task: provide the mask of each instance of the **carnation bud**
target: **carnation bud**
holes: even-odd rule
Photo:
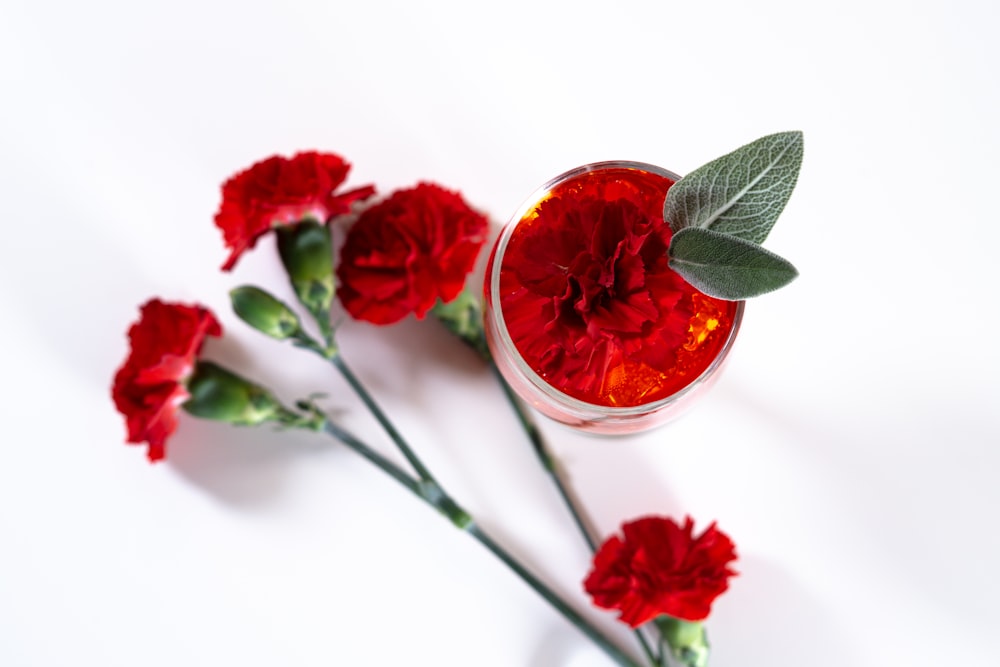
[[[329,310],[335,290],[333,272],[332,247],[329,229],[324,225],[312,220],[306,220],[294,225],[277,227],[278,247],[280,256],[298,299],[318,321],[325,332],[329,326]]]
[[[245,322],[254,328],[276,339],[283,340],[293,336],[301,331],[301,324],[297,315],[284,303],[262,289],[252,286],[241,286],[230,291],[231,303],[236,314]]]
[[[485,359],[490,359],[490,354],[486,341],[482,313],[482,308],[479,301],[468,289],[464,289],[456,298],[446,304],[439,300],[430,312],[450,331],[475,350]]]
[[[197,417],[221,421],[236,425],[252,426],[271,421],[287,423],[297,417],[285,409],[267,390],[250,382],[211,362],[199,361],[186,385],[190,397],[182,406],[187,412]]]
[[[669,646],[672,654],[679,664],[685,667],[708,667],[709,645],[703,623],[684,620],[665,615],[661,615],[654,621],[660,632],[662,638]]]

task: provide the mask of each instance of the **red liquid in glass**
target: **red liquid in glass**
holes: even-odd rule
[[[629,407],[647,404],[669,397],[694,381],[713,363],[729,337],[738,304],[705,296],[666,266],[670,231],[662,216],[664,200],[672,179],[639,169],[617,167],[584,173],[556,185],[518,222],[505,249],[499,272],[499,295],[505,326],[518,352],[530,368],[555,389],[590,404],[609,407]]]

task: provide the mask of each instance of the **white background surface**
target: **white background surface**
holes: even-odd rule
[[[998,652],[998,492],[996,199],[1000,153],[997,9],[986,1],[533,3],[297,2],[5,2],[0,7],[0,172],[5,230],[0,248],[0,360],[4,374],[0,444],[0,666],[453,665],[554,667],[609,665],[605,657],[479,547],[352,454],[318,436],[233,429],[184,417],[164,465],[148,466],[141,448],[123,446],[124,427],[109,398],[110,379],[125,355],[125,330],[147,298],[203,302],[219,313],[228,336],[207,346],[206,354],[270,385],[287,400],[321,389],[354,429],[390,454],[385,440],[335,374],[311,356],[253,334],[228,311],[227,289],[251,281],[289,297],[269,238],[227,275],[217,271],[227,254],[212,221],[224,178],[264,156],[312,148],[337,152],[355,164],[350,184],[375,183],[383,193],[427,178],[452,187],[502,222],[538,184],[573,166],[606,158],[646,161],[683,173],[760,135],[793,128],[805,131],[806,156],[798,188],[767,246],[796,263],[802,275],[792,286],[749,304],[740,340],[720,384],[682,420],[642,437],[598,441],[543,424],[602,533],[648,512],[715,520],[739,543],[741,573],[709,619],[714,667],[996,665]],[[541,576],[630,648],[635,646],[609,613],[592,610],[580,589],[589,558],[489,374],[431,323],[410,322],[385,330],[348,322],[341,332],[346,356],[449,489]]]

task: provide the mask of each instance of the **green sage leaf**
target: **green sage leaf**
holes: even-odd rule
[[[759,244],[764,241],[787,202],[796,183],[803,156],[803,137],[801,132],[794,131],[768,135],[746,145],[693,171],[673,185],[668,192],[664,207],[664,217],[675,233],[687,228],[709,229]]]
[[[704,293],[714,297],[729,300],[742,300],[775,290],[791,282],[798,274],[797,270],[786,260],[750,241],[708,229],[696,228],[685,228],[674,234],[669,247],[669,266],[692,285]]]

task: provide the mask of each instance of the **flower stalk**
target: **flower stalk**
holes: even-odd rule
[[[477,524],[471,516],[434,481],[416,479],[353,435],[326,418],[319,429],[341,442],[373,464],[424,502],[440,512],[454,525],[474,538],[518,576],[547,602],[589,638],[620,667],[641,667],[630,656],[612,642],[549,587],[526,568]],[[302,402],[299,406],[321,414],[308,403]]]
[[[603,635],[476,524],[472,517],[447,494],[374,400],[338,352],[328,359],[338,369],[396,445],[419,476],[419,480],[411,477],[390,461],[329,420],[325,421],[323,430],[345,444],[381,469],[425,502],[439,511],[457,527],[468,533],[492,553],[559,612],[594,642],[620,666],[639,667],[632,659]],[[540,433],[526,412],[519,410],[525,424],[536,436],[533,442],[537,442],[539,455],[550,459]],[[586,528],[568,496],[564,496],[586,537]],[[644,639],[641,643],[648,657],[653,660],[651,651]],[[518,406],[516,397],[510,394],[510,399]],[[556,484],[565,492],[561,481]],[[552,475],[558,478],[553,466]]]
[[[593,553],[597,547],[589,521],[560,470],[557,460],[551,452],[539,428],[526,408],[504,379],[495,363],[491,363],[491,369],[512,408],[545,472],[549,476],[570,513],[581,535]]]
[[[329,357],[329,361],[341,374],[372,414],[386,433],[417,473],[422,481],[436,485],[436,481],[391,421],[344,360],[339,352]]]
[[[580,502],[576,498],[568,482],[563,478],[556,458],[550,451],[544,437],[531,415],[503,377],[495,363],[491,361],[490,367],[528,438],[543,468],[554,484],[580,533],[593,554],[597,549],[592,529]],[[639,629],[635,629],[634,633],[650,664],[658,667],[662,666],[662,654],[658,657],[649,642]]]
[[[561,471],[556,457],[552,454],[544,437],[528,409],[505,380],[489,351],[482,321],[482,308],[478,300],[466,289],[450,304],[438,303],[431,312],[447,329],[480,355],[488,364],[524,431],[543,469],[552,481],[569,512],[580,534],[593,554],[597,549],[594,532],[582,506]],[[634,633],[650,664],[656,667],[663,667],[663,654],[657,655],[641,630],[635,628]]]
[[[464,509],[446,493],[343,358],[330,332],[325,348],[301,330],[296,332],[295,344],[327,359],[338,371],[375,418],[420,478],[414,478],[351,434],[326,418],[322,430],[343,443],[380,469],[447,518],[455,526],[471,535],[613,659],[623,667],[640,667],[637,663],[610,641],[483,530]],[[489,361],[545,468],[549,472],[592,551],[595,545],[583,517],[578,511],[567,487],[563,482],[539,430],[490,360]],[[475,301],[456,299],[458,308],[435,313],[453,333],[489,360],[480,320],[469,316],[477,310]],[[658,664],[644,638],[637,633],[647,656],[653,664]],[[316,409],[306,402],[301,402],[298,407],[320,414]]]
[[[478,300],[468,290],[464,290],[452,304],[439,304],[431,311],[447,329],[475,351],[486,361],[523,429],[543,469],[552,481],[571,516],[580,534],[593,554],[598,549],[593,530],[584,510],[561,471],[557,458],[552,454],[542,433],[529,411],[504,378],[489,350],[482,321],[482,308]],[[661,652],[658,656],[640,629],[635,629],[634,633],[650,664],[656,667],[662,667],[664,658]]]
[[[293,326],[288,324],[294,316],[287,306],[263,290],[249,285],[231,291],[231,300],[237,315],[257,330],[276,338],[291,340],[295,346],[311,351],[332,364],[344,378],[417,473],[418,477],[425,482],[437,484],[429,470],[424,466],[395,426],[344,360],[335,341],[335,333],[329,323],[328,302],[310,305],[304,295],[297,290],[297,297],[320,327],[325,343],[321,343],[304,331],[295,317]],[[328,235],[328,230],[321,227],[309,227],[309,232],[318,236]],[[311,277],[312,284],[323,284],[322,280],[315,282],[316,276],[323,277],[319,271]],[[332,285],[332,269],[326,275]],[[289,274],[295,284],[294,272],[289,268]],[[293,258],[300,256],[289,251],[289,256]]]

